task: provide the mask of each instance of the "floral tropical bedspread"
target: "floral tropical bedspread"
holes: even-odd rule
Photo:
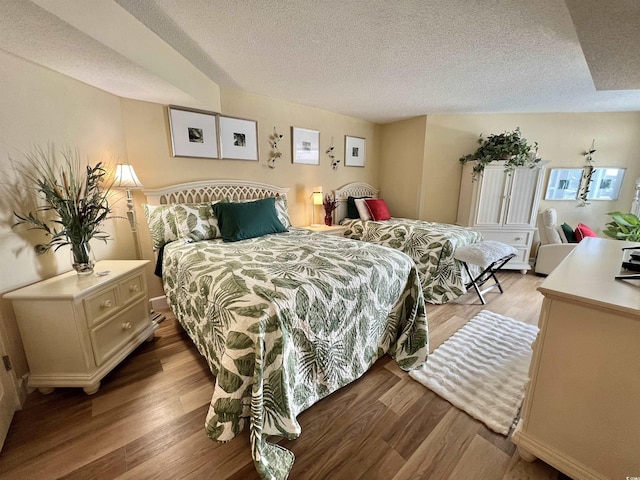
[[[428,352],[428,329],[420,283],[415,265],[409,257],[397,250],[348,239],[293,228],[288,232],[232,243],[213,240],[188,244],[173,242],[165,247],[163,263],[163,284],[169,302],[176,316],[207,361],[217,380],[205,424],[208,435],[218,441],[229,441],[249,423],[253,459],[257,470],[264,479],[285,479],[293,463],[293,453],[265,439],[270,435],[281,435],[291,440],[302,432],[295,416],[322,398],[363,375],[377,359],[388,352],[405,371],[420,367],[426,360]]]
[[[344,220],[342,224],[347,227],[346,237],[388,246],[406,253],[415,261],[420,275],[425,302],[435,304],[446,303],[466,293],[466,285],[470,279],[459,262],[452,257],[456,248],[482,240],[481,234],[477,231],[454,225],[399,218],[383,221]],[[469,265],[473,275],[480,273],[477,267]]]

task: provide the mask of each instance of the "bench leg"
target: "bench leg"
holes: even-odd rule
[[[482,305],[486,305],[486,302],[483,297],[483,294],[496,287],[497,287],[502,295],[504,293],[503,289],[496,275],[496,274],[511,258],[515,257],[515,253],[495,261],[488,266],[476,277],[472,277],[470,270],[466,262],[462,261],[464,267],[471,280],[467,285],[467,289],[472,286],[480,299]],[[482,290],[479,289],[490,279],[493,279],[494,284]]]
[[[471,279],[470,284],[473,287],[477,294],[480,300],[482,305],[486,305],[486,301],[484,299],[481,291],[477,283],[476,282],[484,273],[483,271],[478,277],[474,278],[473,278],[466,262],[462,262],[463,265],[467,273]],[[468,289],[469,285],[467,285]]]

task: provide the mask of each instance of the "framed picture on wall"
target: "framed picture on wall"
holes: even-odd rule
[[[579,192],[583,174],[583,168],[551,168],[545,196],[545,200],[576,200]]]
[[[591,179],[591,184],[587,196],[587,200],[618,200],[623,178],[625,173],[625,168],[609,167],[596,167],[593,172]]]
[[[345,166],[364,167],[366,158],[365,142],[365,138],[356,137],[345,135]]]
[[[320,135],[319,131],[296,127],[292,127],[292,162],[295,163],[302,164],[319,165],[320,151]]]
[[[224,116],[220,115],[219,120],[220,144],[220,158],[225,159],[229,159],[258,161],[257,122],[252,120]]]
[[[168,108],[173,157],[219,158],[218,147],[218,113],[191,109],[170,105]]]

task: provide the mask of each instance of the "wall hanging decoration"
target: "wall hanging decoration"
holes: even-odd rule
[[[190,109],[169,105],[168,110],[173,156],[176,157],[219,158],[218,149],[217,113],[200,110]]]
[[[219,115],[220,145],[220,158],[225,159],[243,160],[258,161],[258,148],[257,135],[258,127],[256,121],[233,117]]]
[[[300,164],[319,165],[319,155],[320,135],[319,131],[296,127],[292,127],[292,162]]]
[[[538,146],[537,141],[530,145],[525,137],[524,139],[518,126],[514,131],[493,135],[486,138],[481,134],[477,142],[481,145],[473,154],[469,154],[459,159],[460,163],[464,165],[468,162],[477,162],[474,166],[472,172],[472,180],[475,181],[478,176],[482,174],[486,165],[495,161],[503,161],[505,171],[510,172],[517,167],[523,167],[533,168],[539,163],[541,159],[537,157]]]
[[[594,164],[593,155],[596,151],[594,145],[595,147],[595,140],[593,138],[591,148],[585,152],[584,151],[585,160],[587,164],[584,168],[584,173],[581,187],[579,195],[579,206],[585,206],[589,204],[587,201],[589,196],[592,178],[594,171],[593,162]]]
[[[364,138],[349,136],[345,135],[345,166],[364,167],[366,158],[365,142]]]
[[[335,153],[334,140],[332,136],[331,138],[331,144],[329,148],[326,152],[326,153],[330,159],[333,170],[337,170],[340,162],[340,160],[335,158]]]
[[[280,159],[282,155],[278,148],[279,141],[283,138],[282,134],[277,133],[276,127],[274,125],[273,133],[269,137],[269,142],[271,150],[268,162],[268,168],[275,168],[275,164],[276,160]]]

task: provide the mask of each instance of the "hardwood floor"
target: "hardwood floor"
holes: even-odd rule
[[[0,478],[7,479],[229,479],[259,479],[252,462],[247,431],[229,443],[221,444],[209,440],[204,431],[204,420],[213,388],[213,380],[205,361],[170,314],[157,331],[153,342],[145,343],[105,378],[98,393],[89,397],[80,389],[58,389],[46,397],[37,392],[30,393],[25,408],[16,413],[0,457]],[[530,464],[521,460],[510,440],[490,430],[410,378],[386,355],[359,380],[326,398],[298,416],[303,433],[297,440],[278,442],[295,453],[296,459],[290,479],[431,479],[567,479],[554,469],[539,461]],[[427,307],[431,344],[433,350],[483,308],[536,325],[543,296],[535,290],[543,279],[511,271],[499,274],[506,293],[501,296],[496,290],[486,295],[488,305],[482,306],[473,291],[452,304]]]

